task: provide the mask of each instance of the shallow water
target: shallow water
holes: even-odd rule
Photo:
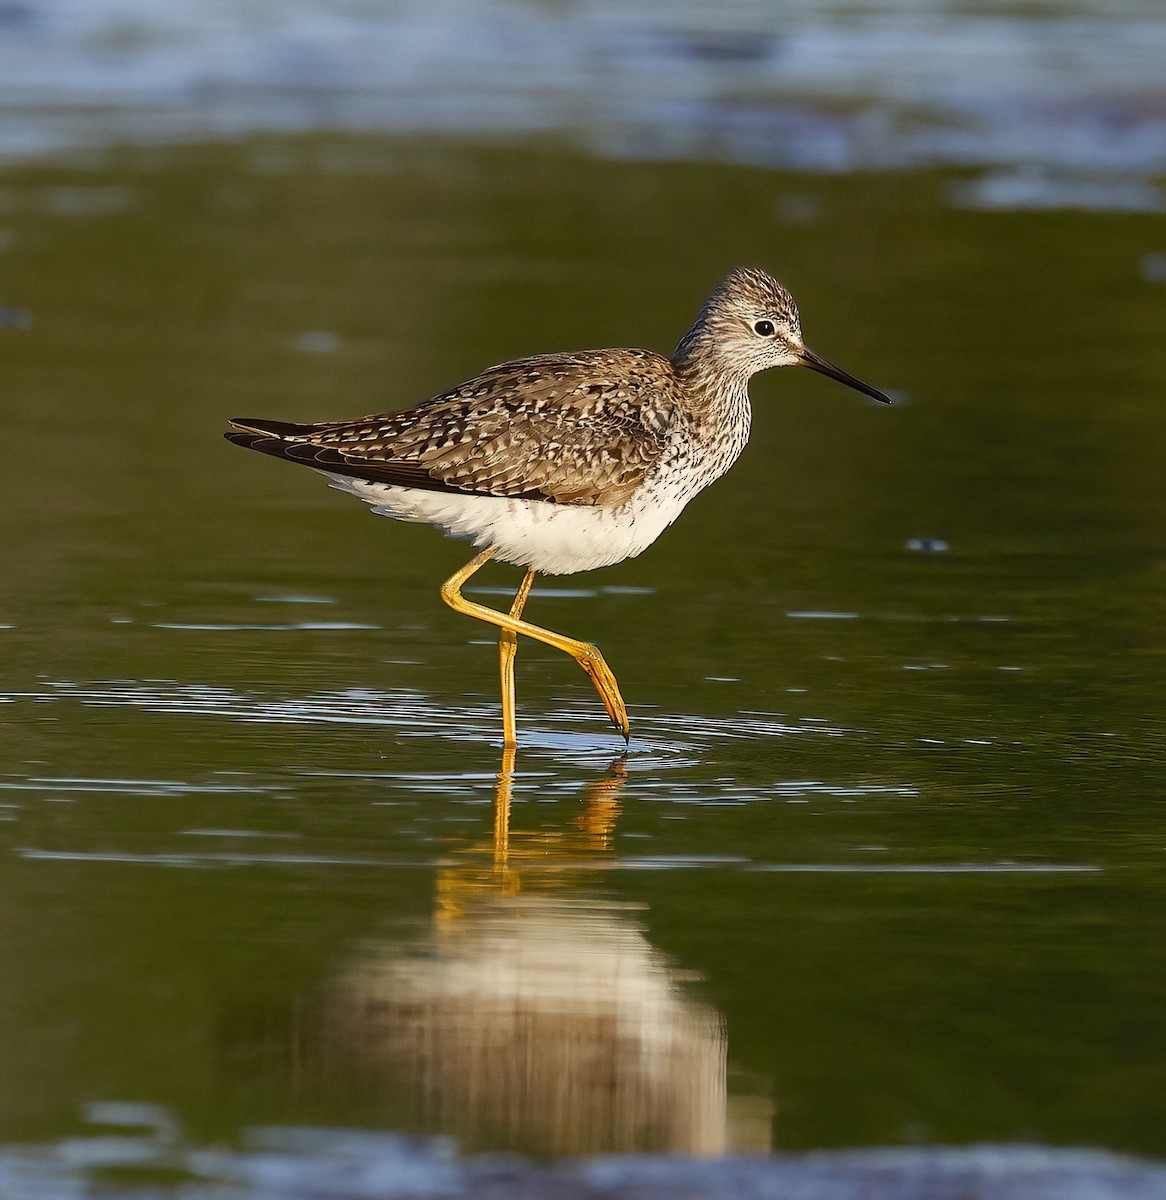
[[[200,1143],[256,1125],[345,1126],[451,1134],[466,1148],[561,1152],[754,1149],[1023,1139],[1166,1154],[1163,896],[1163,380],[1162,291],[1143,264],[1164,249],[1159,221],[1140,214],[974,211],[961,206],[957,174],[792,175],[735,167],[602,161],[550,140],[509,145],[327,137],[116,151],[4,170],[3,356],[8,454],[0,485],[4,749],[0,778],[1,1141],[60,1139],[93,1100],[159,1104]],[[739,261],[773,268],[800,298],[808,344],[901,400],[887,411],[811,375],[777,371],[754,381],[755,435],[745,458],[641,559],[592,575],[542,582],[531,618],[601,644],[629,699],[634,737],[626,757],[585,677],[567,660],[524,642],[519,659],[520,755],[505,773],[489,634],[442,607],[435,589],[468,553],[429,530],[393,525],[289,466],[240,453],[217,436],[228,415],[347,416],[410,403],[502,358],[560,346],[675,343],[711,282]],[[501,605],[518,572],[492,567],[480,576],[484,601]]]

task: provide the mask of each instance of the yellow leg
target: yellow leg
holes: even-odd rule
[[[517,651],[517,634],[508,629],[503,629],[499,636],[499,651],[504,740],[504,749],[516,748],[515,690],[514,662]],[[515,596],[509,615],[513,619],[520,618],[535,578],[534,570],[529,568]]]
[[[631,735],[626,709],[616,679],[597,647],[548,630],[466,599],[461,593],[461,588],[469,578],[494,556],[494,550],[486,550],[476,556],[442,585],[441,598],[456,611],[497,626],[516,635],[523,634],[570,655],[590,677],[611,719],[627,741]]]

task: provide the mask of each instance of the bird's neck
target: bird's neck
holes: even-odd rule
[[[698,324],[682,339],[671,359],[673,370],[695,407],[710,409],[726,406],[735,407],[747,398],[747,387],[751,372],[741,361],[722,352],[717,340],[709,331]]]

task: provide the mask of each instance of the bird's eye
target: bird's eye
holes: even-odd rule
[[[775,331],[775,326],[770,320],[759,320],[753,326],[755,333],[763,337],[770,337],[774,335]]]

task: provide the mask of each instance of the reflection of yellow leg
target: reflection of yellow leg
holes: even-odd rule
[[[608,775],[603,779],[589,784],[586,789],[586,808],[573,822],[587,836],[594,848],[608,849],[621,808],[620,798],[628,776],[627,768],[622,760],[618,760],[609,767]]]
[[[494,804],[494,855],[495,871],[500,875],[505,873],[509,864],[509,828],[513,773],[515,760],[515,750],[510,747],[505,747],[503,753],[501,768],[497,776],[497,785]]]
[[[517,652],[517,633],[504,628],[499,635],[499,649],[504,741],[504,749],[514,749],[516,744],[514,660]],[[535,576],[533,569],[528,569],[514,599],[509,615],[513,619],[520,618],[531,589]]]
[[[625,705],[614,676],[597,647],[559,634],[468,600],[460,594],[463,584],[493,556],[494,551],[490,549],[479,554],[446,581],[441,588],[442,599],[454,610],[490,623],[515,634],[523,634],[569,654],[588,674],[602,699],[609,715],[626,740],[630,737],[630,729]]]

